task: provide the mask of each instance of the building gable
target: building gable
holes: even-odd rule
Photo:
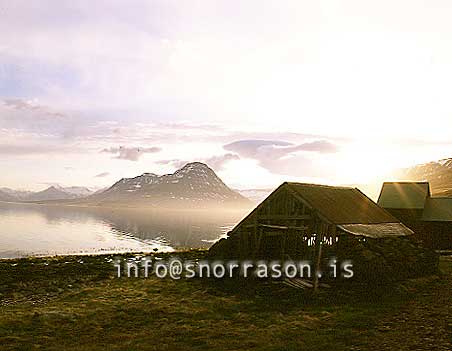
[[[426,199],[431,196],[429,182],[384,182],[377,204],[386,209],[405,209],[420,210],[424,209]]]

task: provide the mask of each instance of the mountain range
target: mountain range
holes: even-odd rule
[[[87,198],[90,201],[99,204],[113,204],[117,203],[141,205],[165,206],[185,206],[204,207],[208,205],[232,205],[247,206],[251,204],[250,200],[230,188],[217,176],[213,170],[203,163],[198,162],[188,163],[188,164],[171,174],[159,175],[152,173],[145,173],[139,176],[132,178],[123,178],[101,193],[95,194]]]
[[[0,188],[0,201],[34,201],[57,200],[75,199],[91,195],[93,191],[85,187],[78,187],[74,186],[70,187],[62,187],[58,185],[53,185],[42,191],[35,192],[20,190],[16,190],[8,188]]]
[[[429,181],[433,195],[440,196],[452,196],[452,158],[447,158],[439,160],[417,165],[413,167],[400,170],[397,175],[397,178],[414,181]]]
[[[19,202],[63,201],[76,204],[87,205],[165,206],[177,207],[182,206],[198,207],[221,206],[248,207],[252,204],[261,202],[271,191],[271,189],[262,189],[234,190],[230,188],[205,164],[198,162],[188,163],[188,164],[171,174],[159,175],[152,173],[145,173],[139,176],[131,178],[123,178],[108,188],[100,190],[95,192],[86,187],[62,187],[58,185],[53,185],[42,191],[35,192],[5,188],[0,188],[0,201]],[[434,196],[452,196],[452,158],[448,158],[417,165],[397,171],[396,176],[399,180],[420,181],[429,181]]]
[[[20,201],[35,202],[63,200],[67,203],[85,205],[95,205],[99,206],[106,205],[182,207],[206,207],[218,205],[222,206],[247,207],[253,203],[241,194],[231,189],[216,175],[214,171],[205,164],[198,162],[189,163],[172,174],[159,175],[152,173],[145,173],[139,176],[131,178],[123,178],[108,188],[94,193],[90,189],[82,187],[68,187],[52,186],[40,192],[33,192],[17,191],[6,188],[0,188],[0,201]]]

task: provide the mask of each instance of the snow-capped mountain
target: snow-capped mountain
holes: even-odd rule
[[[8,188],[0,188],[0,201],[35,201],[58,200],[63,200],[74,199],[88,196],[94,193],[89,189],[85,187],[62,187],[58,185],[53,185],[42,191],[36,192],[20,190],[15,190]]]
[[[5,191],[0,191],[0,201],[47,201],[64,200],[74,204],[102,205],[151,206],[195,208],[208,208],[217,206],[246,207],[251,207],[252,201],[231,189],[219,178],[211,168],[201,162],[193,162],[186,165],[172,174],[159,175],[152,173],[146,173],[133,178],[123,178],[105,190],[94,192],[87,188],[81,187],[62,187],[58,185],[53,185],[43,191],[35,192],[22,192],[9,189]]]
[[[76,195],[78,197],[85,197],[90,195],[93,194],[93,191],[86,187],[74,186],[70,186],[72,187],[60,187],[62,190],[70,194]]]
[[[417,181],[429,181],[434,195],[452,195],[452,158],[448,158],[414,166],[410,168],[401,170],[399,177],[402,179]]]
[[[0,201],[4,201],[8,202],[11,201],[15,201],[16,199],[7,192],[2,189],[0,189]]]
[[[89,200],[97,200],[100,204],[111,203],[121,203],[154,205],[175,206],[179,205],[184,206],[188,205],[198,207],[203,207],[209,204],[226,204],[235,205],[248,206],[252,203],[240,194],[232,190],[216,175],[214,171],[204,164],[199,162],[193,162],[186,165],[172,174],[160,175],[152,173],[145,173],[139,176],[132,178],[124,178],[120,180],[104,192],[91,196]]]
[[[0,188],[0,192],[4,194],[7,194],[11,199],[11,201],[18,200],[23,200],[33,193],[34,192],[23,190],[17,190],[4,187],[2,188]]]
[[[70,193],[64,190],[63,188],[55,186],[50,186],[50,187],[42,191],[36,192],[29,195],[25,200],[26,201],[39,201],[54,200],[58,200],[73,199],[78,197],[77,195],[73,194]]]

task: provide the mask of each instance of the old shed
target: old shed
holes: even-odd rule
[[[411,241],[413,232],[388,212],[378,205],[356,188],[285,182],[274,191],[228,233],[228,238],[220,240],[210,250],[212,255],[217,257],[243,259],[272,259],[285,260],[300,259],[320,262],[332,257],[340,257],[360,263],[357,268],[361,278],[369,278],[369,270],[373,271],[380,270],[380,276],[393,273],[399,276],[410,276],[411,268],[420,272],[432,269],[435,265],[433,256],[425,257],[421,247]]]

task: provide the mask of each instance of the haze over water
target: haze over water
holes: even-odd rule
[[[227,232],[236,223],[243,217],[243,213],[218,213],[171,211],[162,211],[138,209],[90,208],[85,207],[49,206],[30,204],[0,203],[0,258],[24,257],[28,256],[103,253],[170,251],[174,250],[192,248],[207,248],[216,240]]]

